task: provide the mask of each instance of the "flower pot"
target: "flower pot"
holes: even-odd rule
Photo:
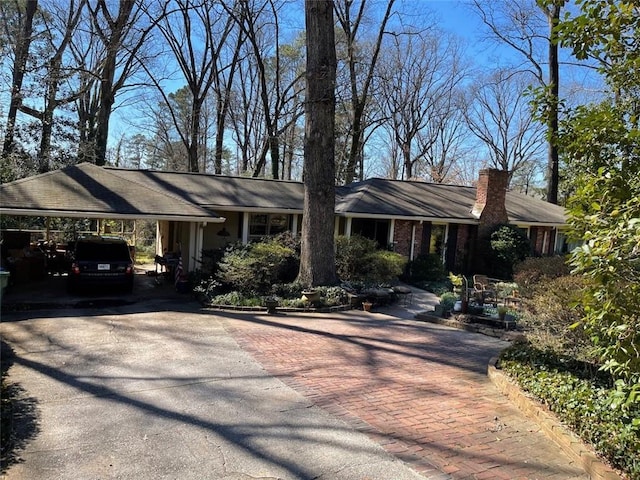
[[[303,291],[302,292],[302,299],[311,303],[312,303],[316,302],[320,300],[320,292],[316,290],[305,290]]]
[[[271,314],[275,314],[276,312],[276,308],[278,305],[278,301],[276,300],[269,299],[264,302],[264,306],[267,307],[267,313]]]
[[[362,304],[364,312],[365,311],[370,312],[372,307],[372,303],[370,302],[363,302]]]

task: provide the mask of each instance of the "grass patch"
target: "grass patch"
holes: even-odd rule
[[[591,444],[598,454],[634,480],[640,479],[640,405],[631,403],[627,408],[615,407],[612,401],[616,392],[613,380],[594,365],[551,352],[538,349],[525,342],[517,342],[502,353],[499,362],[499,368],[516,381],[523,390],[533,395],[543,403],[587,443]]]

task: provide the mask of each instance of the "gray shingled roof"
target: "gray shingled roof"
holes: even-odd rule
[[[214,211],[274,211],[302,213],[304,193],[303,183],[298,182],[190,173],[119,169],[92,165],[86,163],[0,185],[0,212],[13,214],[99,217],[116,218],[121,217],[206,221],[222,220]],[[456,223],[478,223],[471,213],[477,191],[472,187],[373,178],[336,189],[336,215],[349,216],[449,221]],[[507,192],[506,206],[510,221],[515,224],[560,226],[566,223],[564,208],[523,195]]]
[[[361,216],[379,215],[385,217],[418,217],[422,219],[451,219],[476,223],[476,219],[469,214],[475,198],[475,189],[466,187],[418,182],[410,182],[373,178],[357,183],[339,188],[336,203],[336,212],[340,214],[353,214]]]
[[[0,186],[0,210],[1,214],[54,216],[101,218],[144,218],[192,221],[216,221],[219,217],[214,211],[192,203],[166,191],[160,191],[132,181],[123,176],[114,174],[111,170],[86,163],[26,178]]]
[[[336,213],[366,217],[370,216],[412,218],[426,220],[449,220],[459,223],[477,223],[477,219],[471,214],[476,195],[476,187],[470,187],[419,182],[372,178],[364,181],[337,188]],[[508,191],[506,197],[506,207],[510,222],[518,224],[530,224],[558,226],[566,223],[565,208],[541,200]]]
[[[289,181],[263,179],[248,177],[235,177],[196,173],[138,170],[127,170],[109,168],[105,169],[121,177],[159,191],[168,192],[185,200],[204,207],[221,210],[287,210],[301,213],[303,209],[302,201],[304,192],[302,183]]]

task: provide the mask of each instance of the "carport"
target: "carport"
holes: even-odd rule
[[[186,271],[194,270],[201,260],[203,243],[203,229],[209,223],[222,223],[226,220],[210,209],[197,205],[172,190],[170,184],[165,187],[157,184],[151,186],[126,178],[115,171],[106,169],[88,163],[85,163],[0,185],[0,215],[4,216],[91,219],[100,220],[148,220],[156,223],[156,253],[161,255],[166,251],[180,251]]]

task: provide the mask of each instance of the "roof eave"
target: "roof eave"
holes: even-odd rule
[[[89,218],[112,219],[135,220],[154,220],[190,222],[224,223],[226,219],[225,217],[213,216],[174,215],[156,214],[147,213],[125,214],[102,212],[51,210],[0,208],[0,215],[29,216],[57,217],[68,218]]]
[[[235,206],[213,205],[208,204],[202,206],[214,209],[218,211],[250,213],[265,213],[288,214],[303,214],[303,209],[281,208],[275,208],[254,206],[246,207],[248,206],[233,207]]]
[[[445,223],[467,224],[474,225],[479,223],[477,219],[464,218],[444,217],[422,216],[396,215],[375,214],[343,212],[337,212],[336,216],[348,218],[363,218],[386,219],[426,222]]]
[[[567,223],[553,222],[542,222],[530,221],[514,220],[510,220],[510,224],[519,225],[530,227],[548,227],[557,228],[568,227]]]

